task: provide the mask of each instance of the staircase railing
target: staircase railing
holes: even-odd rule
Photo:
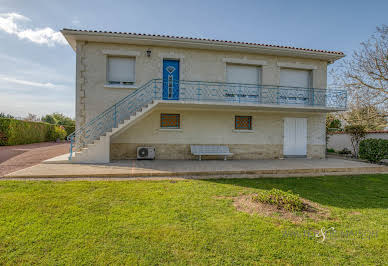
[[[171,94],[175,100],[191,102],[221,102],[227,104],[232,104],[289,105],[307,107],[321,107],[337,109],[346,109],[347,105],[347,95],[346,91],[340,90],[332,90],[312,88],[288,87],[282,86],[262,85],[216,82],[192,81],[187,81],[181,80],[166,84],[160,79],[152,79],[136,90],[107,109],[103,112],[68,136],[67,139],[71,141],[69,158],[71,160],[75,142],[78,150],[117,126],[125,120],[127,120],[143,107],[155,100],[170,100],[165,96],[171,93],[162,93],[164,87],[168,89],[180,88]],[[173,95],[174,93],[178,93],[178,95]]]
[[[67,138],[70,142],[70,150],[69,161],[72,157],[74,148],[79,149],[89,144],[112,129],[117,127],[122,122],[128,119],[140,109],[153,101],[153,99],[161,98],[161,93],[160,86],[157,85],[158,80],[154,79],[149,81],[113,105],[68,136]],[[76,142],[76,147],[73,146]]]

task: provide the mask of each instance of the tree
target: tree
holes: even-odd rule
[[[13,118],[15,117],[10,114],[6,114],[1,112],[0,114],[0,118]]]
[[[326,132],[339,131],[343,130],[342,129],[342,125],[341,121],[336,114],[330,113],[326,115]]]
[[[361,50],[355,52],[348,63],[349,67],[345,72],[346,83],[347,87],[351,89],[353,95],[360,103],[364,102],[368,105],[372,104],[376,106],[380,105],[386,109],[388,101],[388,26],[384,25],[380,27],[377,27],[377,34],[373,35],[368,41],[361,43]]]
[[[75,126],[75,121],[71,118],[64,115],[60,113],[52,113],[54,114],[49,114],[45,116],[42,117],[42,121],[52,124],[68,126]]]
[[[359,147],[359,143],[364,139],[367,133],[364,126],[362,125],[349,125],[345,127],[345,132],[350,135],[351,139],[351,142],[354,156],[357,158],[358,158]]]
[[[28,116],[23,119],[26,121],[30,121],[35,122],[40,120],[38,118],[37,115],[30,113],[28,113]]]
[[[51,124],[57,124],[57,122],[53,116],[54,115],[49,114],[44,116],[40,119],[44,122]]]
[[[387,121],[385,116],[382,111],[381,111],[374,106],[365,106],[358,108],[353,108],[348,112],[344,113],[342,116],[345,121],[350,125],[363,125],[367,131],[374,130],[383,130],[387,125]]]
[[[342,64],[331,72],[333,76],[335,87],[346,88],[348,91],[350,107],[354,109],[373,106],[381,111],[385,115],[387,114],[388,98],[388,25],[383,25],[378,27],[376,33],[369,38],[366,42],[362,42],[359,50],[354,52],[348,60],[344,59]]]

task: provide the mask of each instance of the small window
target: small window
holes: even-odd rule
[[[252,117],[250,116],[235,116],[235,129],[240,130],[251,130],[252,128]]]
[[[180,127],[180,114],[166,114],[162,113],[161,115],[160,126],[162,128],[172,128],[179,129]]]
[[[135,80],[135,58],[129,57],[108,57],[108,63],[107,80],[109,84],[115,84],[130,85],[134,84]]]

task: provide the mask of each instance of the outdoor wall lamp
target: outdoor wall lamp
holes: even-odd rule
[[[147,57],[150,57],[151,55],[151,50],[149,49],[146,51]]]

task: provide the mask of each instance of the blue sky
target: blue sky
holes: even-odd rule
[[[359,48],[359,43],[375,32],[375,27],[382,24],[388,24],[388,1],[296,1],[282,1],[206,0],[187,1],[183,0],[153,1],[83,1],[11,0],[0,0],[0,112],[10,113],[17,116],[24,116],[30,113],[41,115],[53,112],[60,112],[74,117],[75,87],[75,53],[62,39],[58,31],[63,28],[90,29],[176,35],[286,45],[299,47],[342,51],[349,55],[354,50]]]

